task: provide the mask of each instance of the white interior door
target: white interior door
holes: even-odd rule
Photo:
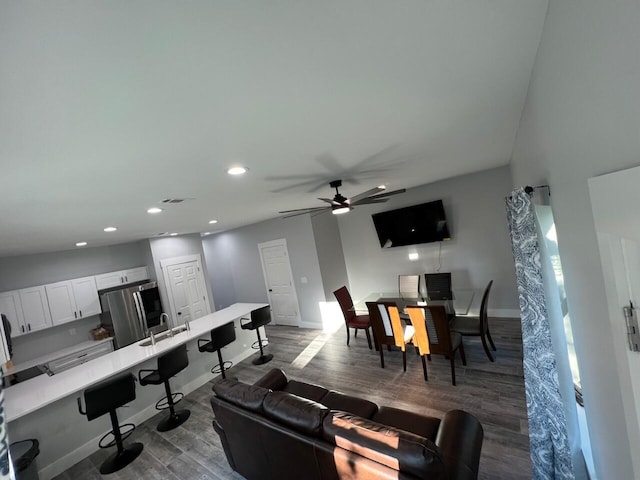
[[[272,311],[272,320],[275,324],[284,325],[298,326],[300,321],[298,302],[292,275],[285,238],[275,241],[258,244],[262,263],[265,282]]]
[[[622,395],[629,445],[640,445],[640,442],[640,352],[631,350],[628,340],[626,323],[623,308],[633,303],[636,319],[640,313],[640,198],[637,191],[640,180],[640,167],[634,168],[589,179],[589,187],[594,220],[597,233],[603,272],[610,324],[608,326],[613,333],[613,351],[606,351],[602,355],[608,355],[616,361],[617,371],[623,386]],[[640,474],[640,456],[632,456],[636,479]],[[605,323],[602,328],[608,328]]]
[[[194,320],[210,313],[209,304],[204,275],[199,256],[190,256],[166,260],[161,262],[163,268],[169,299],[171,313],[175,324],[182,324],[186,321]]]

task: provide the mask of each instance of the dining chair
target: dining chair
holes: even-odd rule
[[[425,273],[425,284],[428,298],[432,300],[448,300],[452,299],[451,280],[451,272],[445,272],[443,273]]]
[[[449,327],[449,320],[444,306],[408,306],[406,309],[415,331],[413,341],[421,357],[425,382],[428,378],[425,356],[430,360],[430,354],[436,354],[443,355],[450,359],[452,384],[456,386],[455,369],[455,352],[459,351],[462,362],[466,367],[466,359],[461,334],[457,332],[452,332]]]
[[[371,339],[369,330],[370,326],[370,322],[369,315],[357,315],[353,307],[353,302],[350,294],[346,286],[344,286],[333,292],[339,304],[343,314],[347,331],[347,346],[349,346],[350,340],[350,328],[355,328],[354,337],[357,337],[357,330],[364,330],[366,334],[369,349],[372,349]]]
[[[406,371],[406,345],[411,342],[414,334],[414,328],[410,325],[404,325],[400,318],[398,308],[394,302],[366,302],[368,310],[375,341],[380,354],[381,367],[384,368],[384,357],[382,345],[386,345],[389,349],[393,346],[401,348],[403,356],[403,370]]]
[[[458,332],[464,336],[480,336],[484,350],[491,362],[495,361],[493,356],[487,345],[487,338],[494,352],[496,348],[491,336],[489,329],[487,311],[489,294],[493,283],[492,279],[488,284],[483,295],[480,309],[480,313],[478,317],[470,316],[455,316],[451,324],[451,330]]]
[[[398,288],[400,297],[418,297],[420,292],[420,275],[398,275]]]

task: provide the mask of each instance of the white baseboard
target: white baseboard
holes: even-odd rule
[[[40,480],[51,480],[82,460],[98,450],[98,443],[102,435],[99,435],[92,439],[73,451],[39,470],[39,476]],[[151,418],[158,413],[154,405],[150,405],[125,419],[118,418],[120,423],[131,423],[138,425]],[[185,396],[199,388],[221,374],[213,375],[206,373],[179,387]],[[231,361],[236,364],[255,354],[254,351],[248,350],[232,358]]]

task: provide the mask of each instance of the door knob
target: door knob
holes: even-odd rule
[[[176,313],[179,315],[181,315],[181,312]]]

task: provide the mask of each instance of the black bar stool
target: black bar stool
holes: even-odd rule
[[[143,444],[135,442],[124,448],[124,440],[129,437],[135,428],[134,424],[125,424],[120,427],[115,409],[135,400],[135,377],[130,373],[126,373],[97,384],[83,391],[86,411],[83,411],[81,397],[77,398],[78,406],[80,413],[87,416],[89,422],[107,413],[110,414],[112,429],[99,440],[99,448],[107,448],[117,445],[117,452],[107,458],[102,464],[99,470],[101,474],[109,474],[121,470],[137,458],[143,449]],[[109,435],[113,435],[113,440],[104,444]],[[121,428],[125,429],[124,433]]]
[[[164,384],[166,393],[166,397],[163,398],[156,403],[156,410],[162,410],[169,409],[170,413],[168,417],[159,422],[157,426],[157,431],[164,432],[174,429],[183,423],[190,417],[190,410],[182,410],[176,412],[174,407],[183,397],[183,393],[172,393],[169,384],[169,379],[174,376],[188,366],[188,361],[186,345],[182,345],[159,357],[157,361],[157,370],[147,370],[143,369],[139,371],[138,376],[141,385],[157,385]],[[143,372],[149,374],[142,376]]]
[[[226,377],[225,370],[231,368],[233,364],[231,361],[223,361],[221,350],[223,348],[236,340],[236,336],[234,322],[230,322],[226,324],[211,330],[211,340],[201,339],[198,340],[198,350],[201,352],[208,352],[210,353],[217,352],[219,363],[211,369],[211,373],[215,374],[220,373],[224,380]]]
[[[273,356],[272,354],[265,355],[263,351],[263,345],[260,334],[259,327],[263,326],[271,322],[270,306],[267,306],[251,311],[251,319],[241,318],[241,328],[247,330],[256,330],[258,338],[258,340],[252,344],[252,348],[260,350],[260,356],[251,362],[255,365],[260,365],[268,362],[272,360]],[[242,320],[249,320],[248,322],[242,323]]]

